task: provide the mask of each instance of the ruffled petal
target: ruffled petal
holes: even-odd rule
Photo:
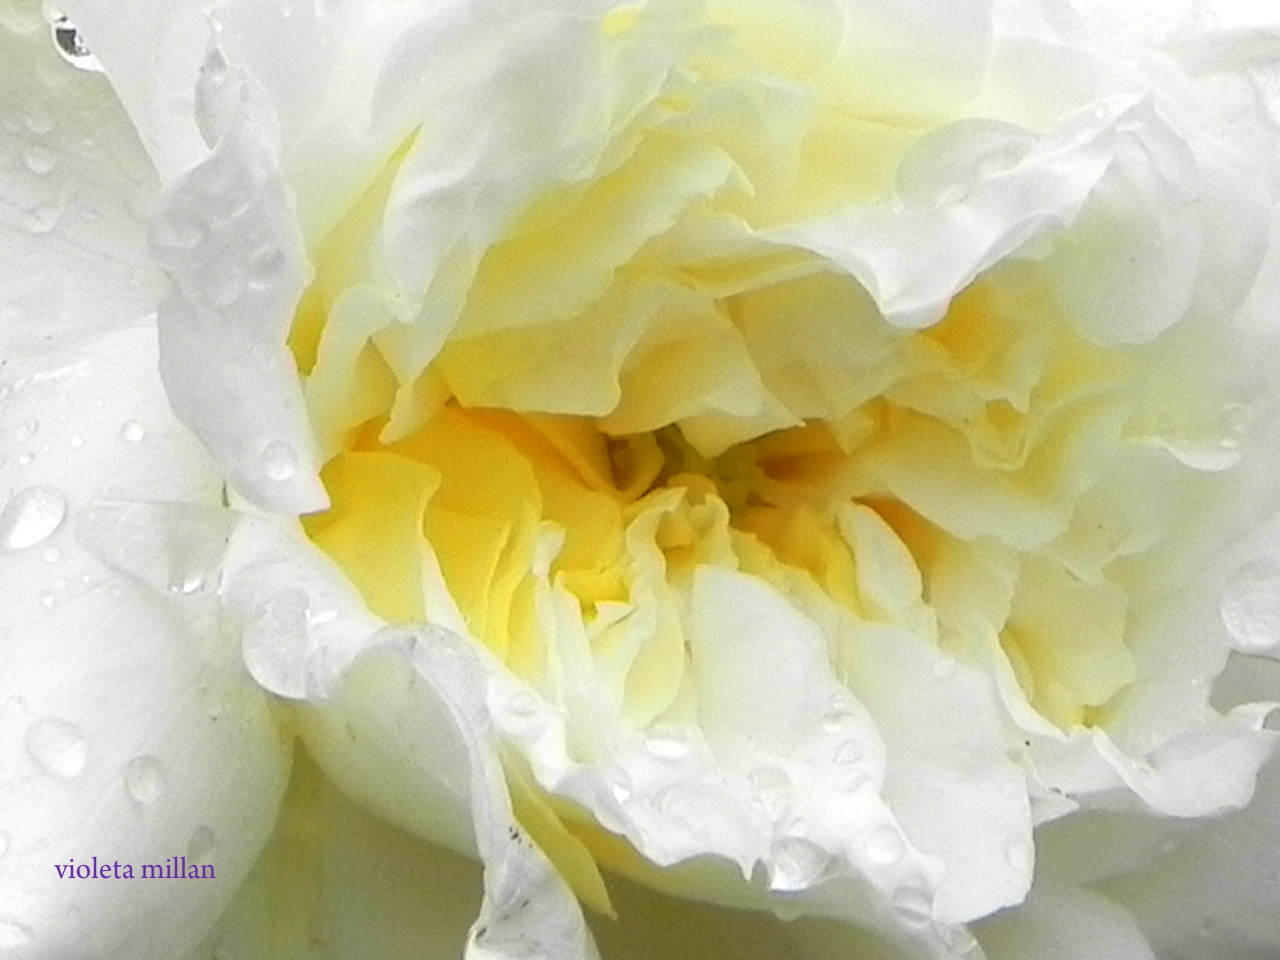
[[[278,512],[299,513],[323,508],[328,501],[316,472],[316,456],[299,380],[285,341],[300,294],[309,279],[310,268],[288,190],[279,169],[273,128],[274,112],[252,80],[214,56],[209,63],[205,101],[211,132],[219,137],[207,159],[167,187],[152,236],[156,257],[174,279],[173,289],[159,309],[160,368],[175,413],[205,444],[233,484],[256,503]]]
[[[367,611],[344,576],[308,542],[264,519],[242,518],[230,547],[224,596],[228,612],[254,654],[255,676],[283,695],[307,700],[296,712],[301,735],[326,774],[347,793],[397,827],[478,856],[485,864],[483,904],[467,939],[467,956],[473,960],[519,957],[530,949],[569,960],[595,957],[595,949],[579,909],[563,880],[516,822],[485,706],[486,673],[480,655],[453,635],[432,626],[385,627]]]

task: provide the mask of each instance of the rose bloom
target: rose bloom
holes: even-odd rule
[[[1276,197],[1280,192],[1273,81],[1280,34],[1239,7],[1168,4],[1156,12],[1027,0],[213,0],[2,2],[0,30],[0,957],[9,958],[785,958],[1060,960],[1275,957],[1280,951],[1280,782],[1267,770],[1280,624]],[[179,864],[207,879],[143,879],[143,866]]]

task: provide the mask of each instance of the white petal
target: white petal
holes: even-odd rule
[[[1162,845],[1156,857],[1133,872],[1107,881],[1101,888],[1128,907],[1164,957],[1174,960],[1253,960],[1274,955],[1280,940],[1280,883],[1276,870],[1276,852],[1280,847],[1280,765],[1273,761],[1263,770],[1250,806],[1213,822],[1191,825],[1194,829]],[[1231,699],[1273,695],[1280,689],[1280,666],[1266,661],[1238,661],[1227,673],[1236,694]]]
[[[152,310],[165,286],[147,251],[143,217],[156,189],[155,175],[118,101],[103,76],[78,69],[60,58],[38,4],[23,4],[0,20],[0,190],[0,346],[5,351],[50,345],[124,326]]]
[[[976,932],[989,960],[1157,960],[1129,912],[1103,895],[1081,888],[1056,885],[1046,880],[1037,882],[1026,902],[1021,906],[977,925]]]
[[[209,97],[224,100],[228,114],[209,118],[223,133],[208,159],[167,187],[153,235],[156,257],[174,279],[174,289],[159,309],[161,371],[175,413],[198,435],[239,490],[260,505],[278,512],[306,512],[324,507],[328,501],[316,472],[315,453],[296,368],[285,342],[299,295],[309,279],[309,266],[289,194],[279,170],[270,128],[272,111],[250,79],[233,69],[221,87],[211,81]]]
[[[360,807],[326,781],[309,757],[300,751],[276,829],[239,893],[199,951],[193,952],[186,960],[234,957],[238,960],[279,960],[295,956],[341,960],[362,957],[397,960],[460,956],[479,907],[483,882],[479,863],[399,830]]]
[[[6,627],[0,646],[0,770],[4,770],[0,822],[7,850],[0,876],[0,930],[14,957],[132,956],[168,960],[198,942],[246,875],[271,829],[287,779],[291,753],[262,694],[244,675],[236,651],[225,648],[209,594],[160,592],[106,565],[78,545],[65,527],[38,546],[0,556],[0,604]],[[142,878],[142,868],[181,856],[211,866],[216,879],[169,881]],[[133,879],[62,880],[54,865],[90,865],[130,865]]]
[[[189,0],[141,0],[109,7],[83,0],[60,0],[57,5],[72,19],[86,44],[102,64],[160,177],[166,181],[199,162],[208,151],[193,116],[196,81],[211,30],[198,4]]]
[[[0,462],[0,488],[11,494],[36,485],[54,487],[63,494],[71,514],[98,498],[216,504],[220,498],[221,481],[197,440],[172,417],[157,371],[157,341],[153,325],[102,334],[56,350],[45,349],[32,354],[11,352],[0,376],[0,433],[5,439],[5,459]]]

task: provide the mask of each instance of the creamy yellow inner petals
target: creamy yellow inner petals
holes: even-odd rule
[[[700,48],[615,132],[592,175],[549,185],[525,204],[499,239],[473,255],[464,236],[440,260],[417,318],[393,317],[377,262],[382,212],[411,145],[406,144],[316,252],[317,280],[302,299],[291,337],[321,445],[332,456],[322,474],[333,508],[304,522],[307,534],[347,572],[373,611],[392,621],[433,620],[462,628],[567,715],[571,748],[584,763],[599,759],[598,719],[642,731],[656,722],[689,720],[690,675],[684,621],[688,589],[699,564],[738,570],[772,584],[832,636],[890,623],[982,665],[999,656],[1033,707],[1065,730],[1088,724],[1137,674],[1126,640],[1128,560],[1157,540],[1179,508],[1171,457],[1151,455],[1170,435],[1203,438],[1202,414],[1223,404],[1150,374],[1211,349],[1193,339],[1103,349],[1061,319],[1034,262],[1008,262],[959,293],[943,321],[921,332],[889,326],[860,284],[812,254],[762,239],[761,230],[892,194],[895,172],[923,130],[860,108],[826,29],[799,5],[747,4],[712,2],[708,16],[736,30],[736,41]],[[610,909],[594,860],[512,760],[511,785],[518,815],[587,903]],[[647,6],[617,8],[600,26],[606,42],[647,30]],[[835,655],[847,676],[870,668]],[[1144,490],[1129,490],[1116,476],[1142,477]]]

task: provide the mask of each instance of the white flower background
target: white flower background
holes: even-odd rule
[[[1280,14],[1261,4],[694,0],[127,0],[0,3],[0,957],[189,960],[442,957],[1075,960],[1269,960],[1280,955],[1280,781],[1267,717],[1280,695],[1280,352]],[[413,596],[369,585],[400,535],[359,525],[360,465],[444,422],[483,465],[513,462],[460,408],[575,418],[610,440],[653,434],[697,481],[671,467],[626,521],[625,597],[594,605],[555,568],[578,542],[549,506],[533,520],[523,577],[541,658],[531,666],[493,638],[453,577],[448,543],[407,541]],[[59,880],[54,863],[175,858],[216,864],[217,881]],[[824,535],[797,503],[839,490],[835,552],[804,560]],[[781,435],[807,474],[752,474]],[[840,607],[832,557],[848,554],[857,616]],[[322,326],[304,340],[309,296],[324,299]],[[545,222],[569,236],[522,245]],[[974,296],[990,325],[965,327]],[[733,325],[705,305],[733,302]]]

